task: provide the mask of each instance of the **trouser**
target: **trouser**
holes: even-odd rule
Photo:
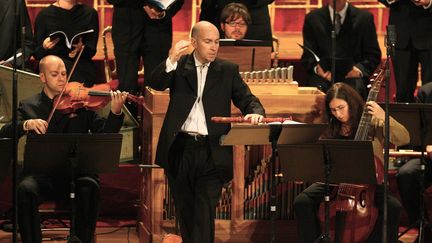
[[[176,215],[179,222],[181,234],[184,243],[210,243],[214,242],[215,216],[216,206],[221,194],[223,183],[218,172],[215,167],[211,154],[210,147],[208,140],[204,139],[196,141],[194,138],[186,134],[180,133],[177,137],[169,152],[169,168],[167,171],[168,181],[173,193]]]
[[[418,50],[410,43],[406,49],[396,49],[394,59],[393,57],[394,72],[396,83],[397,90],[396,93],[396,97],[398,102],[414,102],[414,92],[417,86],[418,76],[418,66],[420,62],[421,68],[421,79],[424,84],[432,81],[432,50]]]
[[[411,224],[415,222],[419,219],[420,213],[420,200],[421,192],[420,183],[421,177],[420,166],[421,162],[420,159],[412,159],[405,164],[400,168],[396,178],[397,178],[398,189],[400,194],[402,203],[408,215]],[[424,190],[431,184],[432,180],[432,174],[431,165],[432,161],[426,159],[426,167],[424,185]]]
[[[69,193],[70,184],[68,180],[60,177],[38,176],[25,176],[19,183],[17,187],[18,219],[19,229],[23,243],[39,243],[42,241],[40,223],[40,217],[38,211],[38,205],[45,199],[51,199],[60,197],[65,198]],[[97,176],[78,176],[75,180],[75,204],[76,208],[75,215],[75,223],[74,227],[76,235],[83,243],[89,243],[93,242],[93,237],[96,226],[100,199],[99,192],[99,184]]]

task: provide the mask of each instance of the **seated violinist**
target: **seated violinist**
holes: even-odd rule
[[[410,225],[415,224],[415,227],[419,227],[420,211],[420,200],[421,190],[420,186],[421,172],[420,168],[421,162],[421,158],[416,158],[410,160],[401,167],[397,175],[397,180],[398,188],[401,198],[402,203],[409,217]],[[426,147],[425,174],[424,183],[425,189],[432,184],[432,145],[427,145]],[[419,103],[428,103],[432,104],[432,83],[425,84],[418,90],[417,99]],[[430,227],[425,227],[424,234],[424,242],[432,242],[432,232]],[[419,242],[418,238],[415,242]],[[431,127],[430,123],[429,127]]]
[[[384,111],[376,102],[372,101],[365,103],[361,97],[355,90],[345,83],[335,83],[328,91],[326,97],[326,108],[329,126],[321,138],[328,139],[353,139],[357,131],[360,127],[359,123],[363,113],[363,109],[367,109],[368,113],[372,115],[372,119],[370,125],[369,136],[373,143],[374,153],[375,157],[380,158],[383,162],[384,126],[385,115]],[[294,209],[299,236],[299,243],[313,243],[320,235],[320,226],[318,218],[318,210],[324,198],[325,192],[324,185],[316,183],[310,186],[296,197],[294,203]],[[395,197],[388,195],[387,242],[392,243],[397,242],[398,228],[401,206],[399,202]],[[378,209],[378,217],[373,229],[366,242],[374,243],[381,242],[382,230],[382,224],[383,189],[382,185],[378,185],[375,192],[375,205]],[[390,142],[397,146],[408,144],[410,139],[409,134],[405,127],[392,118],[390,118]]]
[[[111,92],[111,111],[107,118],[101,118],[93,111],[82,109],[76,110],[74,116],[63,114],[56,110],[49,123],[47,119],[53,107],[53,99],[61,93],[66,84],[66,69],[63,61],[59,57],[50,55],[43,58],[39,64],[40,78],[44,86],[41,92],[20,102],[17,115],[18,137],[28,133],[44,134],[49,133],[101,133],[116,133],[120,130],[124,116],[121,110],[128,93]],[[61,197],[67,198],[69,190],[69,180],[59,176],[35,175],[26,174],[21,176],[17,187],[18,221],[22,242],[41,242],[41,233],[38,210],[38,204],[42,198]],[[75,224],[76,236],[84,243],[92,243],[98,214],[99,202],[99,181],[97,175],[81,175],[76,176],[75,180],[76,220]],[[10,122],[1,128],[0,137],[12,137],[13,127]]]
[[[220,25],[224,35],[224,39],[232,39],[237,40],[244,39],[248,29],[248,25],[252,23],[251,17],[248,10],[246,6],[240,3],[230,3],[224,7],[221,13],[221,18],[220,16],[221,21]]]

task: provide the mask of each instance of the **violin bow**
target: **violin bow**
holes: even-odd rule
[[[61,98],[64,92],[71,77],[75,69],[78,62],[85,47],[85,45],[83,45],[74,63],[70,73],[69,72],[69,76],[67,78],[66,84],[59,95],[58,96],[57,100],[52,109],[47,120],[48,125],[49,124],[51,119],[52,119],[54,113],[61,100]]]

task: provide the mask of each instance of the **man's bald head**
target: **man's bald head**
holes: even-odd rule
[[[219,33],[218,29],[211,23],[207,21],[200,21],[194,25],[191,31],[191,38],[198,38],[201,33],[205,31],[215,32]]]
[[[52,55],[49,55],[42,58],[39,63],[39,72],[41,73],[45,73],[49,65],[59,65],[59,64],[64,66],[63,60],[60,58],[56,56]]]
[[[195,55],[200,62],[204,64],[204,63],[208,63],[214,61],[216,57],[219,46],[219,40],[220,38],[218,29],[214,25],[206,21],[202,21],[195,24],[192,29],[191,34],[191,43],[195,51]]]

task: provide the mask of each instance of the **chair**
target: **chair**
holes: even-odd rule
[[[378,33],[382,33],[382,27],[383,9],[387,8],[386,7],[386,6],[379,2],[374,0],[349,0],[349,4],[350,3],[356,7],[358,8],[365,9],[377,9],[377,18],[378,24],[377,22],[376,28]]]
[[[313,9],[320,8],[322,5],[322,0],[276,0],[270,5],[269,9],[272,27],[273,25],[274,27],[276,10],[279,9],[304,9],[306,14],[310,12]]]
[[[68,237],[68,234],[70,230],[69,221],[71,212],[69,203],[62,201],[56,202],[58,201],[47,201],[39,205],[39,212],[41,220],[42,239],[56,240],[60,238],[64,239]],[[52,235],[48,235],[49,232],[62,232],[66,233],[59,236],[58,234]],[[96,232],[95,231],[93,243],[97,242]]]
[[[27,8],[39,8],[46,7],[56,1],[53,0],[25,0]]]
[[[99,29],[102,30],[105,28],[105,9],[109,8],[113,8],[113,5],[107,3],[106,0],[94,0],[93,8],[97,11],[100,18],[99,25]]]
[[[199,19],[200,8],[202,0],[192,0],[191,20],[191,26],[193,26]]]

